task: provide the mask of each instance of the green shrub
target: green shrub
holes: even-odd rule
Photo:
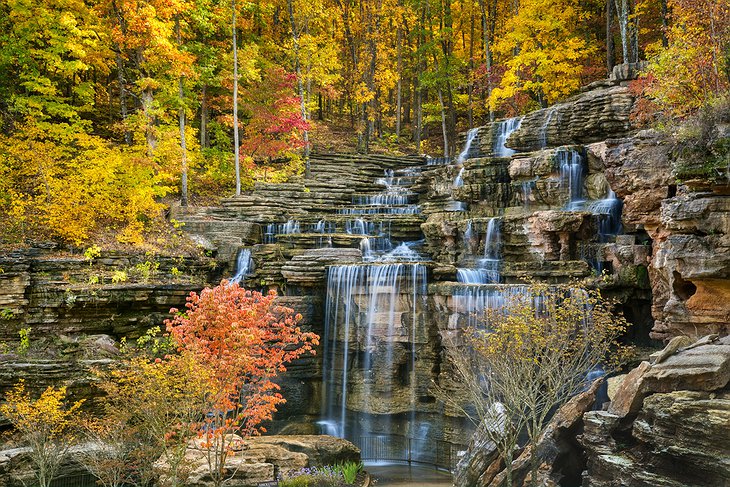
[[[342,476],[346,484],[350,485],[354,483],[356,479],[358,474],[363,468],[362,462],[347,462],[343,464],[339,464],[335,466],[335,470],[339,472]]]

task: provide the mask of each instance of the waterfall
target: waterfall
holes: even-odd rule
[[[266,225],[263,238],[263,243],[276,243],[276,235],[295,234],[301,233],[300,228],[300,222],[296,220],[290,219],[285,224],[280,224],[274,223]]]
[[[600,242],[607,242],[613,237],[621,233],[622,229],[622,224],[621,220],[623,203],[616,195],[613,191],[609,189],[607,197],[601,200],[594,201],[589,204],[587,209],[592,212],[596,219],[598,228],[598,236]]]
[[[253,270],[253,261],[251,257],[251,249],[241,249],[238,253],[237,257],[236,274],[230,279],[229,283],[231,284],[236,283],[240,284],[243,279]]]
[[[584,202],[583,195],[583,178],[584,174],[583,159],[580,153],[572,149],[559,148],[555,152],[555,158],[559,167],[560,175],[560,187],[568,193],[568,203],[567,208],[570,210],[580,209]]]
[[[361,431],[352,431],[356,426],[368,434],[373,426],[368,419],[358,420],[357,412],[348,410],[348,398],[354,378],[350,376],[352,370],[361,370],[365,376],[357,379],[362,388],[362,398],[367,404],[358,403],[362,412],[370,413],[382,410],[383,403],[391,400],[391,392],[400,386],[390,372],[394,367],[405,366],[411,375],[415,371],[415,352],[405,355],[408,363],[396,363],[396,348],[402,352],[402,337],[414,341],[417,334],[417,312],[423,307],[422,298],[426,296],[426,266],[415,263],[381,263],[369,265],[345,265],[329,267],[325,311],[323,416],[330,431],[337,431],[339,436],[352,438]],[[408,385],[410,401],[416,401],[414,377]],[[378,421],[388,421],[389,415],[376,415]],[[413,315],[409,324],[402,320],[409,312]],[[357,367],[351,368],[351,360],[361,361]],[[400,353],[398,360],[403,360],[404,355]],[[409,309],[401,309],[406,302]],[[376,381],[378,388],[372,388]]]
[[[454,298],[455,312],[465,321],[464,325],[471,327],[484,326],[486,322],[488,310],[498,310],[504,307],[506,301],[522,294],[526,293],[526,286],[522,285],[489,285],[485,286],[464,286],[454,291]]]
[[[477,262],[479,267],[473,268],[457,268],[457,282],[464,284],[483,284],[498,283],[500,279],[501,255],[501,243],[500,218],[491,218],[487,224],[483,255]],[[464,251],[468,254],[473,254],[473,247],[471,243],[472,235],[473,231],[471,221],[468,221],[464,236]]]
[[[493,153],[495,157],[510,157],[516,152],[505,145],[510,135],[519,128],[522,122],[522,117],[515,117],[497,123],[496,128],[497,133],[493,145]]]
[[[541,148],[545,149],[548,145],[548,131],[549,125],[557,110],[554,106],[546,112],[546,116],[542,126],[541,127],[539,135],[540,135]]]
[[[534,183],[533,181],[523,181],[521,184],[521,189],[523,208],[527,210],[530,206],[530,201],[532,194],[532,187]]]
[[[501,231],[500,224],[501,222],[499,218],[493,218],[488,221],[485,241],[483,259],[480,260],[480,264],[490,282],[494,283],[498,283],[500,279],[501,255]]]
[[[454,188],[458,188],[462,187],[464,183],[463,179],[464,167],[461,167],[455,179],[454,178],[453,186]]]
[[[458,156],[456,161],[458,165],[464,164],[462,163],[469,158],[472,144],[478,134],[479,128],[472,128],[467,132],[465,142],[464,148]]]

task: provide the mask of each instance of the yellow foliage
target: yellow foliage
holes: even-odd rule
[[[77,401],[67,408],[66,401],[67,392],[66,387],[55,388],[50,386],[42,393],[38,399],[33,400],[25,387],[25,383],[21,380],[17,385],[6,394],[6,404],[0,405],[0,414],[8,418],[16,429],[23,435],[41,436],[48,441],[69,441],[71,437],[71,432],[77,421],[80,407],[83,401]]]
[[[498,87],[494,89],[489,102],[493,109],[506,100],[520,93],[533,94],[550,105],[580,88],[582,68],[596,48],[587,42],[587,37],[577,28],[587,17],[577,0],[528,0],[520,3],[519,13],[506,22],[504,34],[499,38],[495,46],[495,52],[503,58],[507,69]]]
[[[121,230],[120,240],[136,243],[141,241],[142,219],[154,218],[163,207],[155,200],[170,189],[159,182],[163,175],[157,172],[142,154],[132,148],[115,147],[100,138],[68,125],[30,122],[20,128],[13,137],[0,136],[0,193],[7,195],[0,199],[2,228],[0,236],[10,240],[19,240],[29,234],[55,238],[78,244],[88,239],[91,233],[102,225]]]

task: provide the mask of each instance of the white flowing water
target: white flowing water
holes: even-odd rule
[[[472,128],[467,132],[464,147],[461,153],[457,157],[456,161],[458,165],[462,165],[470,156],[470,150],[471,152],[473,142],[475,141],[478,135],[479,129],[477,128]]]
[[[453,188],[459,188],[463,186],[464,185],[463,176],[464,171],[464,167],[461,167],[457,175],[454,180],[453,184]]]
[[[541,148],[545,149],[548,145],[548,129],[551,122],[557,110],[555,107],[549,109],[546,113],[545,119],[541,127],[539,135],[541,144]]]
[[[559,148],[555,152],[555,158],[559,167],[560,175],[560,183],[561,189],[567,193],[568,197],[567,209],[572,210],[580,210],[585,202],[583,193],[584,175],[583,158],[580,153],[572,149]]]
[[[236,274],[229,280],[230,284],[236,283],[240,284],[245,277],[253,271],[253,261],[251,257],[251,249],[241,249],[238,253],[237,257]]]
[[[493,147],[493,153],[495,157],[510,157],[516,152],[505,145],[509,136],[519,128],[522,122],[522,117],[515,117],[497,123],[495,128],[496,134]]]
[[[613,237],[621,233],[622,229],[622,224],[621,220],[623,203],[610,188],[607,197],[601,200],[593,201],[588,204],[587,209],[595,215],[597,223],[599,242],[608,242]]]
[[[399,365],[394,363],[396,349],[402,350],[401,336],[412,342],[418,333],[418,315],[423,311],[427,280],[426,267],[418,263],[377,263],[368,265],[356,264],[329,267],[325,314],[325,331],[323,420],[335,425],[334,429],[343,437],[353,437],[357,432],[351,430],[356,427],[366,433],[372,430],[371,415],[365,415],[358,421],[357,411],[382,411],[383,403],[389,401],[390,392],[403,385],[395,384],[396,378],[388,372]],[[347,404],[354,371],[362,371],[363,376],[356,377],[363,389],[359,397],[368,404]],[[415,368],[415,352],[407,355],[409,363],[399,364],[414,373]],[[409,323],[402,319],[405,313],[402,307],[406,301],[412,318]],[[377,415],[380,429],[390,418],[389,414]],[[415,389],[410,392],[415,411]],[[413,377],[409,386],[415,388]],[[351,364],[350,360],[358,360],[357,364]],[[403,360],[402,352],[398,357]]]

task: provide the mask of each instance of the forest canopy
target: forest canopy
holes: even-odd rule
[[[86,242],[102,229],[112,230],[118,242],[136,244],[166,206],[180,197],[185,204],[248,189],[258,180],[280,181],[304,171],[309,152],[322,142],[317,134],[346,133],[356,150],[367,152],[395,140],[403,151],[454,154],[458,131],[553,104],[573,94],[580,86],[605,77],[617,63],[646,61],[636,89],[648,102],[638,105],[644,120],[684,117],[719,98],[730,88],[730,7],[727,0],[273,0],[216,2],[208,0],[0,0],[0,243],[11,244],[28,239],[50,238],[75,244]]]

